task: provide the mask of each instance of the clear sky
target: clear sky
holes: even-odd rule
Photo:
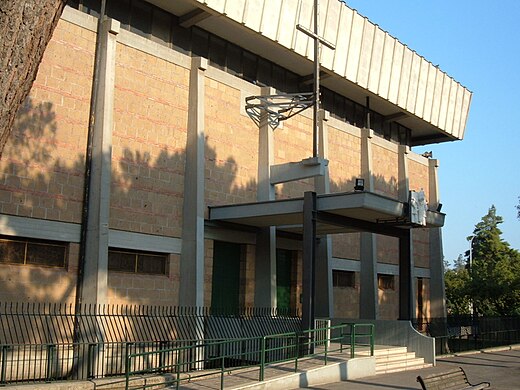
[[[472,101],[464,140],[414,148],[415,152],[433,151],[433,157],[440,160],[439,180],[442,209],[447,215],[443,235],[444,253],[445,259],[451,262],[470,247],[466,237],[472,234],[474,227],[494,204],[505,222],[500,225],[504,238],[513,248],[520,249],[520,221],[516,217],[516,207],[520,191],[520,0],[483,1],[485,0],[347,0],[343,1],[434,64],[439,64],[440,68],[473,92]]]

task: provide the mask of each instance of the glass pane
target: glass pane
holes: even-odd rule
[[[27,245],[27,254],[26,263],[28,264],[61,267],[65,267],[65,258],[66,250],[65,246],[48,244],[42,243],[33,243],[29,242]]]
[[[248,52],[244,52],[243,57],[243,75],[244,79],[250,82],[255,83],[256,83],[257,78],[256,73],[257,75],[257,57],[254,55]]]
[[[100,14],[101,4],[101,0],[82,0],[82,11],[91,15],[98,18]]]
[[[226,69],[225,68],[226,58],[226,41],[214,36],[210,36],[210,64],[222,70]]]
[[[257,76],[258,84],[262,86],[271,86],[272,84],[271,73],[271,63],[268,61],[261,58],[259,58],[258,61],[258,71]]]
[[[194,55],[208,58],[209,48],[209,37],[208,33],[198,28],[193,28],[192,35],[192,50]]]
[[[115,251],[109,250],[108,257],[108,269],[112,271],[131,272],[135,272],[135,268],[136,254],[132,253]]]
[[[116,1],[108,1],[106,5],[106,12],[109,17],[119,21],[121,23],[121,27],[128,29],[130,16],[130,0],[118,0]]]
[[[238,46],[228,43],[227,48],[227,54],[226,63],[228,72],[234,75],[241,75],[242,55],[242,50]]]
[[[9,263],[22,264],[24,263],[25,247],[25,243],[21,242],[6,240],[0,240],[0,263]]]
[[[168,46],[171,41],[171,14],[168,13],[158,8],[154,8],[153,12],[152,27],[152,40]]]
[[[172,37],[172,41],[174,48],[184,54],[189,54],[190,48],[190,30],[184,28],[179,26],[177,17],[173,16]]]
[[[166,275],[166,255],[160,256],[154,255],[138,254],[137,273],[153,274]]]
[[[131,31],[142,36],[148,37],[151,33],[151,27],[152,7],[146,3],[140,1],[138,2],[136,1],[132,3],[130,23],[130,31]]]

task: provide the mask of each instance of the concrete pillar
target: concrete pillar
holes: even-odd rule
[[[332,267],[332,244],[330,235],[319,236],[316,245],[316,249],[315,302],[315,317],[330,318],[334,317],[333,306]],[[324,110],[319,110],[318,115],[319,139],[318,143],[319,147],[319,156],[328,160],[328,129],[327,122],[329,118],[328,113]],[[315,190],[318,194],[326,194],[330,193],[330,186],[328,165],[327,164],[324,176],[318,176],[314,178]]]
[[[112,19],[105,19],[102,23],[98,38],[100,42],[99,50],[96,54],[99,58],[98,78],[97,97],[94,108],[94,122],[92,138],[92,158],[89,188],[88,218],[83,282],[82,291],[82,303],[90,303],[103,304],[107,303],[108,283],[108,246],[111,179],[112,137],[114,106],[115,67],[117,35],[120,28],[120,23]]]
[[[441,228],[431,228],[429,231],[429,248],[430,270],[430,316],[434,318],[442,318],[446,317],[446,305],[444,275],[443,253],[442,240],[442,233]],[[429,159],[429,205],[430,209],[437,209],[440,203],[438,183],[438,172],[439,162],[435,159]]]
[[[195,56],[192,60],[190,78],[188,122],[184,190],[182,246],[180,266],[180,291],[179,302],[181,306],[204,306],[204,196],[205,154],[204,117],[205,71],[207,67],[207,59]]]
[[[255,295],[254,299],[255,307],[277,307],[276,262],[276,227],[267,227],[261,229],[257,235],[255,261]],[[275,190],[270,180],[270,169],[274,162],[274,138],[273,129],[269,126],[267,113],[264,111],[261,115],[259,127],[258,179],[257,196],[258,201],[275,200]],[[261,95],[270,95],[275,94],[275,90],[266,86],[261,91]]]
[[[378,319],[378,297],[377,274],[377,247],[376,234],[370,233],[362,232],[360,238],[360,298],[359,317],[362,319]],[[365,182],[365,191],[374,192],[374,183],[372,163],[372,144],[373,130],[365,128],[361,130],[361,172]]]
[[[399,285],[400,319],[412,319],[416,317],[416,288],[414,271],[413,246],[413,230],[410,230],[409,234],[399,238]],[[410,150],[409,146],[405,145],[399,145],[398,152],[398,197],[400,202],[408,202],[409,192],[410,188],[409,183],[408,158],[408,154]]]

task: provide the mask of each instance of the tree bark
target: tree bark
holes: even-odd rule
[[[67,0],[0,0],[0,157],[12,129],[13,122],[19,108],[29,93],[37,74],[38,68],[45,50],[65,6]]]

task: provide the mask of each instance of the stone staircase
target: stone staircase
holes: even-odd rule
[[[416,357],[415,352],[408,352],[407,347],[383,346],[375,346],[374,354],[376,358],[376,374],[380,374],[425,368],[433,366],[431,365],[433,364],[425,363],[423,358]],[[356,352],[356,356],[365,355],[369,356],[369,351],[359,351],[359,353]]]

